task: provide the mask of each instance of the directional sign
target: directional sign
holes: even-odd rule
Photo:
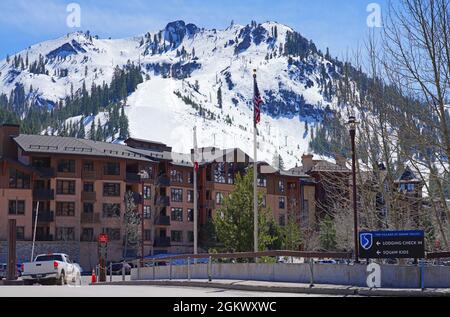
[[[418,259],[425,258],[425,244],[424,240],[425,236],[423,231],[382,231],[378,232],[361,232],[359,236],[359,253],[361,258],[372,259],[388,259],[409,258]]]

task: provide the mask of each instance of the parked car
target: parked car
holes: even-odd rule
[[[337,264],[337,261],[335,260],[321,260],[316,262],[318,264]]]
[[[36,257],[34,262],[23,263],[22,268],[22,279],[26,285],[31,285],[35,283],[43,284],[52,283],[59,285],[64,285],[70,283],[81,283],[81,274],[79,265],[75,264],[66,254],[56,253],[58,254],[49,254],[39,255]]]
[[[125,273],[126,275],[130,275],[131,273],[131,267],[128,263],[122,264],[124,263],[114,263],[111,265],[107,265],[107,274],[110,275],[111,273],[111,268],[112,270],[112,275],[122,275],[122,269],[125,268]]]

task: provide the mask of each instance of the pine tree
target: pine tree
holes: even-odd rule
[[[79,130],[77,136],[77,138],[84,139],[86,135],[85,134],[85,130],[84,119],[83,117],[80,121],[79,126]]]
[[[92,122],[90,130],[89,139],[95,141],[96,139],[96,132],[95,117],[92,121]]]
[[[120,132],[119,137],[120,139],[125,140],[129,137],[129,124],[128,119],[125,113],[124,108],[123,106],[121,109],[120,120],[119,118]]]
[[[103,129],[101,123],[100,119],[98,119],[97,129],[96,134],[96,138],[95,136],[96,141],[103,141],[104,137]]]
[[[336,231],[334,223],[332,218],[328,215],[327,214],[325,218],[323,221],[320,226],[320,244],[322,249],[328,251],[335,251],[337,247],[336,235]]]
[[[222,90],[220,86],[217,93],[217,97],[219,108],[222,109],[223,107],[222,91]]]

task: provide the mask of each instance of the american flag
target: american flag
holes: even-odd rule
[[[256,73],[254,76],[254,101],[253,99],[254,105],[254,123],[255,127],[260,123],[261,119],[261,107],[263,103],[258,86],[256,78]]]

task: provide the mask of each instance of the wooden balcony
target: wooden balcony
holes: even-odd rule
[[[40,211],[38,214],[37,224],[47,224],[53,222],[55,217],[54,216],[54,212],[48,211]],[[33,215],[33,224],[36,218],[36,213],[34,210]]]
[[[81,223],[84,224],[100,224],[101,222],[101,220],[100,213],[82,213],[81,216]]]
[[[81,194],[81,200],[87,202],[95,202],[96,200],[96,192],[89,192],[83,191]]]
[[[157,226],[170,226],[171,223],[170,216],[158,215],[157,215],[154,220],[154,225]]]
[[[158,237],[154,239],[154,247],[163,247],[161,248],[170,247],[171,245],[171,241],[170,237]]]
[[[50,189],[34,189],[33,192],[33,200],[36,201],[47,201],[54,200],[55,198],[54,190]]]
[[[82,179],[89,180],[95,180],[99,177],[97,177],[97,172],[95,171],[87,171],[83,170],[82,173]]]

